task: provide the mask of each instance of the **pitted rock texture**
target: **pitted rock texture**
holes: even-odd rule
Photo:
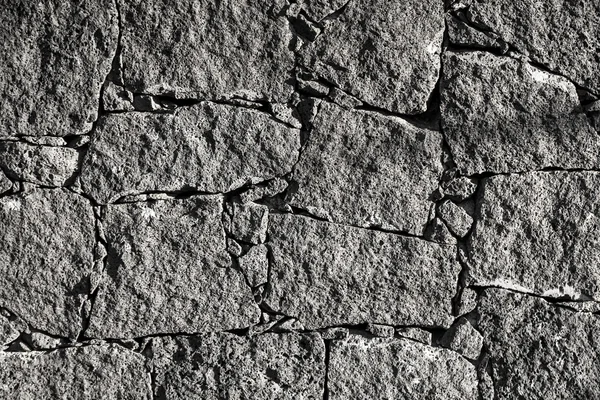
[[[221,219],[223,200],[221,196],[199,196],[187,199],[159,200],[155,202],[111,205],[107,207],[104,226],[106,232],[107,250],[106,266],[90,320],[90,327],[87,334],[92,337],[138,337],[161,333],[196,332],[242,328],[258,321],[259,311],[241,273],[232,267],[230,257],[226,250],[225,235]]]
[[[253,338],[245,338],[227,333],[175,338],[153,338],[153,354],[152,359],[157,382],[162,388],[154,394],[164,398],[181,400],[204,399],[317,399],[322,398],[325,378],[325,344],[318,334],[298,334],[294,333],[280,334],[267,333]]]
[[[32,399],[48,400],[59,399],[133,399],[148,400],[152,399],[149,371],[143,356],[116,345],[88,346],[78,348],[62,349],[49,352],[38,352],[18,353],[14,352],[0,353],[0,359],[2,366],[0,370],[0,398],[23,400]]]
[[[117,20],[117,11],[113,0],[58,1],[46,0],[38,2],[35,7],[19,0],[7,0],[1,5],[0,20],[0,98],[0,136],[64,136],[88,133],[98,116],[100,88],[111,69],[112,61],[116,51],[119,30]]]
[[[273,214],[270,218],[269,243],[272,255],[270,276],[271,290],[268,301],[274,309],[297,318],[308,328],[371,322],[398,325],[448,326],[452,319],[452,301],[460,268],[456,259],[454,247],[441,245],[420,239],[344,226],[299,216]]]
[[[0,399],[112,399],[123,400],[230,399],[583,400],[600,398],[597,333],[600,306],[600,8],[597,1],[521,0],[148,0],[43,0],[31,3],[5,0],[0,9]]]

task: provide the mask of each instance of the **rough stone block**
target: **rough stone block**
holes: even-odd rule
[[[196,106],[180,108],[172,114],[130,113],[110,115],[101,120],[82,167],[81,182],[85,191],[99,202],[106,203],[128,194],[150,191],[177,191],[193,189],[210,193],[225,192],[238,188],[251,181],[255,183],[282,175],[290,171],[297,160],[300,143],[299,130],[290,128],[271,119],[268,114],[244,108],[204,102]]]
[[[174,400],[217,399],[225,398],[238,399],[290,399],[318,399],[322,398],[325,375],[325,345],[318,334],[280,334],[266,333],[252,338],[242,337],[227,333],[200,336],[153,339],[153,362],[155,366],[157,390],[157,396]]]
[[[259,321],[260,311],[254,302],[250,288],[246,286],[241,272],[232,268],[230,256],[227,252],[225,235],[221,220],[223,200],[221,196],[200,196],[187,199],[116,205],[107,206],[105,225],[108,252],[105,277],[99,288],[86,336],[101,338],[127,338],[166,333],[192,333],[243,328]]]
[[[430,210],[433,206],[430,196],[437,189],[443,168],[441,163],[442,149],[442,138],[439,132],[418,128],[399,118],[384,116],[380,114],[360,111],[350,111],[330,103],[322,103],[307,144],[293,173],[293,179],[298,185],[297,191],[290,196],[290,204],[305,209],[314,214],[336,222],[367,227],[374,226],[421,235],[428,220]]]
[[[269,232],[269,245],[272,251],[269,303],[273,308],[287,315],[296,317],[309,329],[347,324],[376,323],[391,325],[407,325],[448,326],[452,323],[451,310],[451,300],[454,295],[460,267],[455,259],[456,249],[451,246],[444,246],[423,240],[357,228],[343,226],[299,216],[271,214]]]

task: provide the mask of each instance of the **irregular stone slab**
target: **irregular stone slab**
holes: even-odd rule
[[[465,400],[478,398],[477,377],[474,366],[454,352],[439,348],[435,348],[407,339],[385,339],[381,338],[367,339],[357,336],[351,336],[345,341],[332,341],[328,372],[329,400],[344,399],[432,399]]]
[[[3,224],[0,233],[0,307],[5,307],[35,328],[58,336],[75,337],[81,328],[81,317],[80,308],[89,291],[89,276],[93,263],[93,252],[95,241],[95,222],[92,207],[87,199],[63,189],[39,189],[0,198],[0,220]]]
[[[196,196],[189,199],[127,204],[108,206],[103,224],[106,234],[108,253],[106,264],[106,277],[101,285],[93,308],[89,328],[85,336],[101,338],[130,338],[162,333],[188,333],[243,328],[258,321],[260,313],[240,271],[233,270],[226,246],[226,240],[221,220],[223,201],[222,196]]]
[[[15,340],[20,336],[20,332],[12,322],[6,317],[0,314],[0,346],[6,345]]]
[[[268,248],[264,245],[252,246],[245,255],[239,258],[239,264],[241,269],[244,273],[249,284],[253,287],[258,286],[267,282],[268,268]]]
[[[469,8],[469,16],[476,23],[487,27],[499,35],[502,39],[533,59],[566,76],[580,85],[600,94],[600,71],[598,67],[600,63],[600,21],[597,17],[600,13],[600,3],[581,0],[565,2],[557,0],[491,0],[474,2]]]
[[[442,346],[457,352],[467,358],[473,360],[477,360],[481,352],[483,341],[481,334],[476,330],[466,318],[461,318],[442,336],[440,343]]]
[[[443,192],[444,196],[452,200],[457,201],[462,201],[472,196],[475,192],[477,188],[476,182],[472,179],[465,177],[460,177],[453,179],[443,185]]]
[[[600,193],[600,174],[593,172],[570,172],[556,171],[492,177],[482,181],[482,191],[469,244],[470,280],[472,284],[511,287],[548,296],[565,296],[583,300],[589,296],[600,300],[600,248],[599,244],[600,230],[600,205],[597,200]]]
[[[247,0],[243,1],[191,0],[180,1],[176,7],[162,1],[121,1],[121,12],[124,29],[122,36],[123,79],[125,84],[136,92],[173,95],[180,98],[218,99],[237,96],[252,100],[261,99],[277,102],[286,102],[293,89],[291,81],[294,64],[294,56],[291,48],[292,34],[285,16],[278,12],[275,6],[266,4],[260,0]]]
[[[19,136],[23,135],[40,136],[62,136],[85,133],[90,130],[97,117],[100,88],[110,70],[117,43],[118,29],[117,16],[114,1],[110,0],[93,1],[89,0],[56,2],[44,0],[32,7],[10,0],[3,8],[0,18],[0,24],[3,28],[0,38],[0,99],[0,136]]]
[[[77,150],[65,147],[35,146],[20,142],[0,141],[0,168],[7,172],[10,178],[46,186],[54,186],[58,187],[63,186],[73,177],[78,167],[79,154]]]
[[[439,132],[418,128],[399,118],[383,116],[376,113],[346,110],[334,104],[322,103],[307,144],[293,173],[293,179],[298,185],[297,191],[292,193],[289,201],[293,205],[335,222],[366,227],[376,226],[392,230],[399,230],[422,236],[432,205],[431,194],[437,189],[442,172],[442,137]]]
[[[448,37],[451,44],[458,46],[468,46],[477,48],[492,49],[498,50],[503,49],[504,45],[494,33],[480,31],[469,26],[459,19],[447,13],[446,18],[446,22],[448,30]]]
[[[428,100],[437,82],[440,68],[440,56],[444,27],[444,6],[442,2],[431,0],[410,0],[399,2],[390,2],[383,0],[361,0],[348,2],[341,14],[327,22],[324,32],[300,51],[300,62],[310,70],[367,103],[390,111],[408,114],[417,114],[426,111]]]
[[[144,357],[116,345],[88,346],[58,350],[50,352],[0,353],[0,397],[21,400],[32,399],[43,400],[66,399],[130,399],[151,400],[150,371],[146,368]]]
[[[2,194],[8,191],[12,188],[12,181],[6,176],[2,170],[0,170],[0,194]]]
[[[450,230],[456,235],[461,238],[467,235],[467,234],[471,228],[473,222],[473,218],[469,215],[465,209],[451,201],[447,200],[442,202],[438,209],[438,213],[442,219],[447,225]]]
[[[322,399],[325,374],[325,348],[324,343],[318,334],[278,334],[268,333],[250,338],[242,337],[227,333],[217,334],[212,333],[201,336],[166,338],[153,338],[153,361],[156,373],[157,397],[175,400],[234,399]]]
[[[597,367],[600,360],[600,345],[596,339],[600,326],[598,316],[587,313],[579,313],[553,305],[539,298],[501,290],[486,290],[482,296],[478,307],[479,329],[484,334],[484,342],[489,355],[493,373],[496,399],[514,399],[516,395],[524,399],[594,399],[600,391],[600,372]]]
[[[270,179],[289,172],[297,159],[300,142],[299,130],[290,128],[271,119],[268,114],[244,108],[205,102],[196,106],[181,108],[170,114],[130,113],[107,116],[101,120],[82,167],[81,180],[84,190],[98,201],[105,203],[127,194],[146,191],[176,191],[190,188],[207,192],[224,192],[238,188],[249,181],[255,182]]]
[[[600,167],[600,138],[581,108],[575,86],[562,77],[549,74],[528,64],[509,57],[501,57],[481,52],[447,52],[444,56],[444,76],[441,95],[442,126],[455,161],[462,174],[469,175],[486,172],[520,172],[552,167],[575,169],[592,169]]]
[[[265,241],[268,221],[269,210],[267,206],[250,203],[245,204],[233,203],[233,213],[231,225],[231,233],[234,238],[246,242],[256,244],[261,243]]]
[[[270,214],[269,245],[272,251],[270,279],[271,289],[267,302],[276,310],[299,319],[308,329],[348,324],[377,323],[389,325],[413,325],[449,327],[453,319],[451,315],[451,300],[454,295],[460,268],[455,258],[456,249],[452,246],[444,246],[423,240],[358,228],[348,227],[288,214]]]

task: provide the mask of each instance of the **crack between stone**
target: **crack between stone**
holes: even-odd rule
[[[596,96],[600,96],[600,94],[575,82],[574,80],[564,74],[552,69],[544,63],[536,61],[526,55],[515,45],[507,41],[499,34],[495,32],[489,27],[481,23],[477,23],[473,21],[468,17],[467,13],[470,7],[469,5],[464,6],[464,7],[456,9],[448,13],[469,27],[489,37],[492,37],[507,46],[507,51],[500,54],[505,56],[510,52],[517,54],[525,61],[531,65],[546,72],[559,76],[565,79],[575,86],[577,89],[584,90]],[[489,51],[485,49],[473,47],[475,51]],[[464,18],[457,14],[458,10],[465,13]],[[460,46],[469,49],[469,46]],[[491,33],[494,36],[490,36]]]

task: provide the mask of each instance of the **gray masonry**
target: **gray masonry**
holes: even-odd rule
[[[392,399],[415,400],[600,399],[600,189],[600,4],[596,1],[520,0],[187,0],[172,2],[155,0],[5,1],[0,9],[0,400],[90,400],[297,399],[301,400]]]

